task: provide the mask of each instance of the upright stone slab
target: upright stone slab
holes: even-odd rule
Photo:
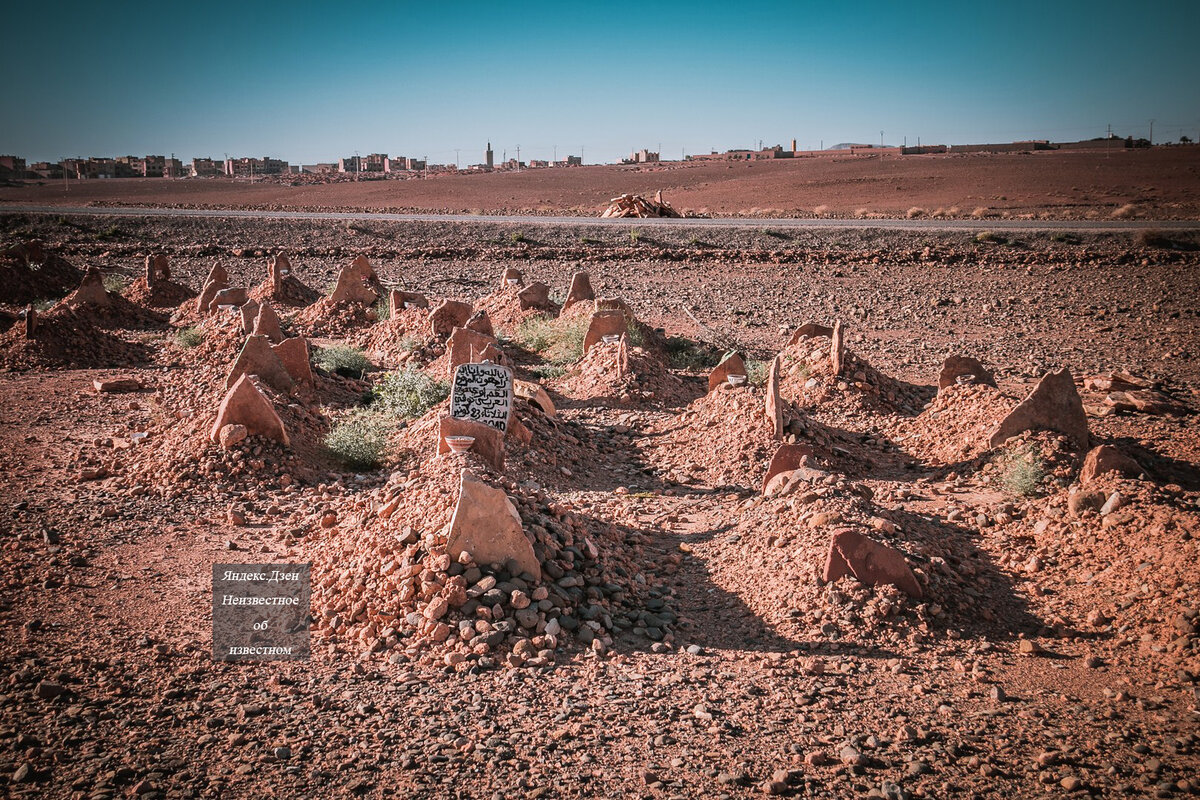
[[[576,303],[583,301],[590,301],[595,299],[595,295],[590,282],[590,275],[586,272],[581,271],[574,273],[566,299],[563,305],[563,311]]]
[[[280,252],[271,258],[268,267],[268,274],[271,296],[277,298],[283,294],[284,278],[291,273],[291,268],[290,261],[285,252]]]
[[[330,296],[330,301],[334,304],[358,303],[364,305],[372,305],[380,296],[381,287],[378,278],[366,257],[359,254],[351,264],[341,270],[334,290]]]
[[[552,417],[556,416],[556,409],[550,397],[543,387],[538,383],[520,380],[514,380],[514,392],[515,396],[523,398],[540,409],[547,416]]]
[[[841,321],[836,321],[834,325],[831,337],[831,351],[830,355],[832,372],[835,377],[841,374],[844,360],[844,331]]]
[[[771,460],[762,483],[762,493],[766,495],[767,487],[775,476],[792,471],[804,465],[806,459],[815,455],[811,446],[804,444],[781,444],[777,449]]]
[[[226,285],[229,283],[229,276],[227,270],[219,263],[214,263],[207,277],[205,282],[214,282]]]
[[[450,335],[455,327],[465,327],[466,323],[473,313],[473,306],[469,303],[452,300],[444,300],[430,312],[430,318],[431,334],[439,340],[443,340]]]
[[[196,309],[201,314],[208,314],[214,307],[213,301],[220,292],[227,288],[227,284],[216,281],[210,278],[204,285],[200,294],[196,300]]]
[[[1064,367],[1057,372],[1047,373],[1028,396],[1000,422],[989,437],[988,446],[995,447],[1023,432],[1049,429],[1063,433],[1073,440],[1081,449],[1089,446],[1089,433],[1086,413],[1069,369]]]
[[[803,324],[795,331],[791,335],[788,342],[788,347],[793,346],[799,342],[801,338],[808,337],[823,337],[832,338],[833,334],[833,328],[810,321]]]
[[[239,308],[241,316],[243,333],[248,334],[254,333],[255,322],[261,305],[257,300],[250,299]]]
[[[26,339],[32,339],[35,335],[37,327],[37,312],[33,304],[28,304],[24,313],[24,331]]]
[[[209,309],[210,311],[217,307],[224,306],[230,306],[239,307],[245,304],[249,300],[247,288],[241,287],[232,287],[223,289],[217,292],[212,299]]]
[[[495,332],[490,317],[485,309],[480,309],[472,314],[463,327],[490,337],[495,337]]]
[[[712,392],[722,384],[727,382],[729,375],[747,376],[747,370],[743,359],[738,353],[731,351],[723,357],[721,361],[710,373],[708,380],[708,392]]]
[[[110,303],[110,297],[104,286],[103,274],[95,267],[89,267],[86,272],[79,287],[67,297],[64,301],[68,307],[74,308],[89,307],[107,307]]]
[[[274,344],[282,342],[284,338],[279,318],[270,303],[263,303],[259,309],[254,322],[253,334],[265,336]]]
[[[502,432],[506,432],[512,408],[513,388],[512,371],[500,364],[461,364],[454,372],[451,391],[451,416],[457,419],[465,419],[489,425]]]
[[[524,277],[521,271],[513,267],[510,267],[505,269],[502,275],[500,289],[505,290],[514,288],[518,289],[524,285]]]
[[[498,472],[503,471],[505,454],[505,434],[490,425],[466,419],[459,419],[449,416],[444,416],[439,419],[437,450],[439,455],[451,452],[445,437],[452,436],[471,436],[475,439],[471,447],[471,452],[476,454]]]
[[[619,336],[627,333],[628,325],[625,312],[616,310],[608,310],[594,312],[584,338],[583,351],[585,355],[594,345],[602,340],[604,336],[614,335]]]
[[[782,440],[784,430],[783,405],[780,388],[781,356],[777,355],[773,360],[768,371],[768,375],[766,391],[765,408],[767,419],[771,422],[773,430],[773,439]]]
[[[282,422],[271,403],[253,384],[247,375],[242,375],[226,394],[219,408],[216,421],[210,433],[210,439],[214,442],[219,442],[221,430],[227,425],[243,425],[249,434],[262,436],[279,442],[285,446],[291,444]]]
[[[502,490],[488,485],[474,476],[469,470],[463,470],[460,480],[460,494],[451,522],[447,542],[447,552],[455,561],[463,553],[469,554],[476,564],[486,565],[515,563],[518,572],[527,573],[537,579],[541,579],[541,566],[534,551],[531,539],[525,534],[519,513]]]
[[[283,393],[290,393],[293,388],[293,380],[271,346],[268,337],[260,335],[249,335],[246,340],[226,380],[226,389],[230,388],[244,375],[256,375],[264,382]]]
[[[1107,473],[1116,473],[1122,476],[1131,477],[1136,477],[1143,472],[1142,468],[1135,460],[1128,456],[1112,445],[1101,445],[1090,450],[1087,454],[1080,472],[1079,479],[1081,485],[1086,486],[1092,483],[1100,476]]]
[[[915,598],[922,598],[923,591],[904,556],[900,551],[871,539],[853,530],[846,529],[835,532],[832,537],[823,573],[823,579],[828,582],[849,575],[870,586],[890,584]]]
[[[455,328],[448,341],[448,376],[453,377],[457,368],[464,364],[478,363],[487,360],[495,361],[496,359],[486,357],[498,351],[496,338],[465,328]]]
[[[169,281],[171,276],[169,262],[169,258],[164,254],[159,253],[145,256],[145,277],[147,286],[153,288],[161,280]]]
[[[286,339],[279,343],[270,347],[296,385],[313,386],[315,382],[311,366],[311,357],[307,340],[300,336]]]
[[[543,282],[538,281],[530,284],[519,291],[517,295],[521,309],[526,310],[530,309],[545,310],[550,307],[549,292],[549,286]]]
[[[962,382],[966,383],[985,384],[995,387],[996,383],[993,374],[985,368],[982,363],[972,357],[957,355],[950,355],[943,363],[939,374],[938,383],[939,391]]]
[[[429,305],[428,299],[423,294],[398,290],[391,290],[389,293],[389,309],[392,316],[394,317],[410,306],[428,309]]]

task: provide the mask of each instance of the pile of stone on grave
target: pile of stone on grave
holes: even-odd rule
[[[32,305],[26,305],[19,320],[0,336],[0,364],[10,369],[25,369],[67,366],[74,367],[125,366],[144,364],[152,360],[153,355],[143,343],[123,339],[116,331],[165,328],[165,317],[136,305],[121,296],[105,290],[103,275],[93,266],[87,270],[78,288],[47,311],[39,311]]]
[[[294,323],[301,332],[308,336],[346,337],[357,331],[378,321],[378,314],[373,306],[386,295],[386,291],[366,257],[359,255],[352,263],[341,270],[334,288],[328,296],[321,298],[297,314]]]
[[[864,411],[916,413],[926,401],[916,389],[875,369],[863,358],[844,347],[845,327],[840,321],[830,327],[809,321],[793,332],[781,352],[781,391],[785,397],[802,407],[819,408],[848,417]]]
[[[646,590],[630,578],[639,572],[637,551],[622,541],[616,527],[549,502],[543,494],[497,474],[472,452],[427,460],[406,475],[396,474],[387,486],[368,494],[352,513],[338,513],[336,525],[304,541],[313,563],[313,603],[317,633],[354,652],[369,651],[397,660],[435,661],[460,668],[550,664],[564,648],[602,654],[611,646],[614,631],[635,626]]]
[[[378,363],[390,367],[425,364],[437,356],[436,340],[431,331],[429,302],[423,295],[393,290],[389,292],[389,319],[380,321],[354,334],[352,341]]]
[[[157,309],[175,309],[197,296],[195,291],[171,279],[170,259],[166,254],[156,253],[145,256],[144,273],[128,285],[121,294],[135,304]]]
[[[527,320],[544,313],[557,314],[562,309],[550,299],[550,288],[546,283],[539,281],[526,282],[523,272],[511,267],[504,270],[500,278],[500,285],[489,294],[475,301],[474,306],[487,313],[496,329],[511,335]],[[585,293],[581,287],[578,299],[592,300],[589,281]],[[577,283],[581,276],[587,281],[587,273],[578,273],[576,277]]]
[[[69,261],[51,251],[39,240],[34,239],[13,244],[0,250],[0,304],[22,307],[46,298],[63,296],[79,285],[84,273]]]

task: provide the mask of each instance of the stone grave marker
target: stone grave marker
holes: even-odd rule
[[[489,425],[503,432],[507,432],[513,401],[513,374],[508,368],[495,363],[461,364],[455,371],[451,391],[451,416],[458,419],[465,419]]]

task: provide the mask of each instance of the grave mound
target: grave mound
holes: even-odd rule
[[[77,368],[138,366],[150,363],[154,357],[153,352],[143,343],[124,339],[116,331],[105,328],[121,328],[111,318],[100,317],[91,309],[74,309],[61,304],[45,312],[35,312],[36,327],[32,337],[27,336],[24,323],[20,320],[0,335],[0,367],[16,370],[41,369],[68,367]]]
[[[696,382],[686,383],[670,371],[660,352],[642,347],[630,346],[627,337],[615,343],[598,342],[568,368],[567,374],[561,378],[551,382],[556,390],[575,401],[576,406],[598,405],[616,407],[632,407],[647,403],[659,406],[679,406],[691,401],[703,388]]]
[[[409,307],[393,311],[389,319],[381,321],[355,333],[352,338],[353,343],[367,352],[369,356],[382,366],[393,368],[408,364],[420,364],[428,362],[442,345],[435,344],[429,333],[429,309],[418,307]]]
[[[196,292],[184,285],[173,281],[168,278],[158,278],[153,286],[148,286],[145,276],[138,276],[122,293],[131,303],[155,309],[172,310],[192,300],[196,297]]]
[[[250,298],[259,301],[270,301],[278,305],[296,308],[308,306],[318,301],[321,297],[320,293],[305,284],[294,274],[294,270],[286,254],[281,252],[269,260],[266,280],[250,290]]]
[[[0,303],[20,306],[63,296],[79,285],[84,273],[69,261],[54,253],[47,254],[40,244],[33,247],[23,244],[9,249],[6,255],[0,257]]]

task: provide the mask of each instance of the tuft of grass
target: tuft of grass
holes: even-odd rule
[[[926,215],[926,210],[923,208],[914,206],[909,208],[906,213],[906,217],[909,219],[913,219],[922,217]]]
[[[1006,244],[1008,240],[1003,236],[991,231],[980,231],[974,238],[975,243],[988,244]]]
[[[384,321],[391,318],[391,305],[388,297],[386,294],[377,300],[373,307],[378,321]]]
[[[397,429],[397,421],[386,413],[371,409],[356,409],[337,421],[326,436],[324,442],[326,449],[340,462],[353,469],[373,469],[379,465],[387,449],[389,436]]]
[[[404,370],[386,373],[372,387],[373,407],[378,410],[409,419],[420,417],[432,407],[445,399],[449,394],[449,383],[437,380],[418,370],[409,368]]]
[[[580,239],[581,244],[588,245],[601,244],[600,240],[590,237],[586,236],[582,236]]]
[[[747,382],[756,385],[762,385],[766,383],[769,369],[769,365],[767,362],[755,360],[745,361],[747,373]]]
[[[999,461],[1001,485],[1010,493],[1019,496],[1031,496],[1038,492],[1046,475],[1045,462],[1036,448],[1029,446],[1011,452],[1001,457]]]
[[[829,212],[830,208],[826,205],[819,205],[812,210],[815,216],[821,217],[826,216]]]
[[[718,364],[722,353],[711,345],[699,342],[683,337],[675,336],[666,339],[666,347],[669,364],[671,368],[691,371],[705,371],[710,370]]]
[[[515,333],[515,340],[524,347],[540,354],[548,361],[554,364],[565,365],[578,360],[583,355],[583,343],[590,320],[582,315],[558,320],[546,314],[526,318],[518,327]]]
[[[1125,219],[1135,217],[1139,209],[1135,204],[1130,203],[1121,206],[1113,211],[1111,216],[1116,219]]]
[[[123,236],[123,232],[117,225],[113,225],[96,232],[95,237],[96,239],[105,240],[110,240],[122,237]]]
[[[49,299],[37,299],[32,304],[36,312],[45,312],[52,308],[56,305],[56,301]]]
[[[408,333],[402,336],[397,345],[400,350],[411,353],[415,351],[421,347],[422,342]]]
[[[629,235],[632,244],[636,244],[640,241],[642,234],[640,230],[635,227],[631,227]]]
[[[1051,241],[1058,243],[1075,244],[1080,244],[1080,239],[1076,235],[1068,233],[1060,233],[1055,233],[1050,236]]]
[[[990,213],[988,207],[977,207],[972,211],[971,215],[973,218],[980,219],[987,217]]]
[[[1139,246],[1164,249],[1174,249],[1176,245],[1174,241],[1164,232],[1160,230],[1145,229],[1138,232],[1136,236],[1136,242]]]
[[[338,345],[333,347],[317,349],[312,359],[314,364],[327,373],[335,373],[346,377],[359,378],[372,366],[365,353],[360,349],[343,345]]]
[[[511,233],[509,238],[511,242],[515,244],[527,242],[525,235],[520,231],[515,232]]]
[[[190,326],[182,329],[177,332],[176,337],[177,342],[182,346],[186,348],[193,348],[201,344],[204,337],[203,332],[199,326]]]
[[[544,364],[532,367],[529,371],[544,380],[551,380],[559,378],[566,375],[567,371],[564,366],[556,364]]]
[[[115,273],[111,273],[104,276],[103,283],[105,290],[110,293],[121,294],[127,285],[127,280],[125,276]]]

